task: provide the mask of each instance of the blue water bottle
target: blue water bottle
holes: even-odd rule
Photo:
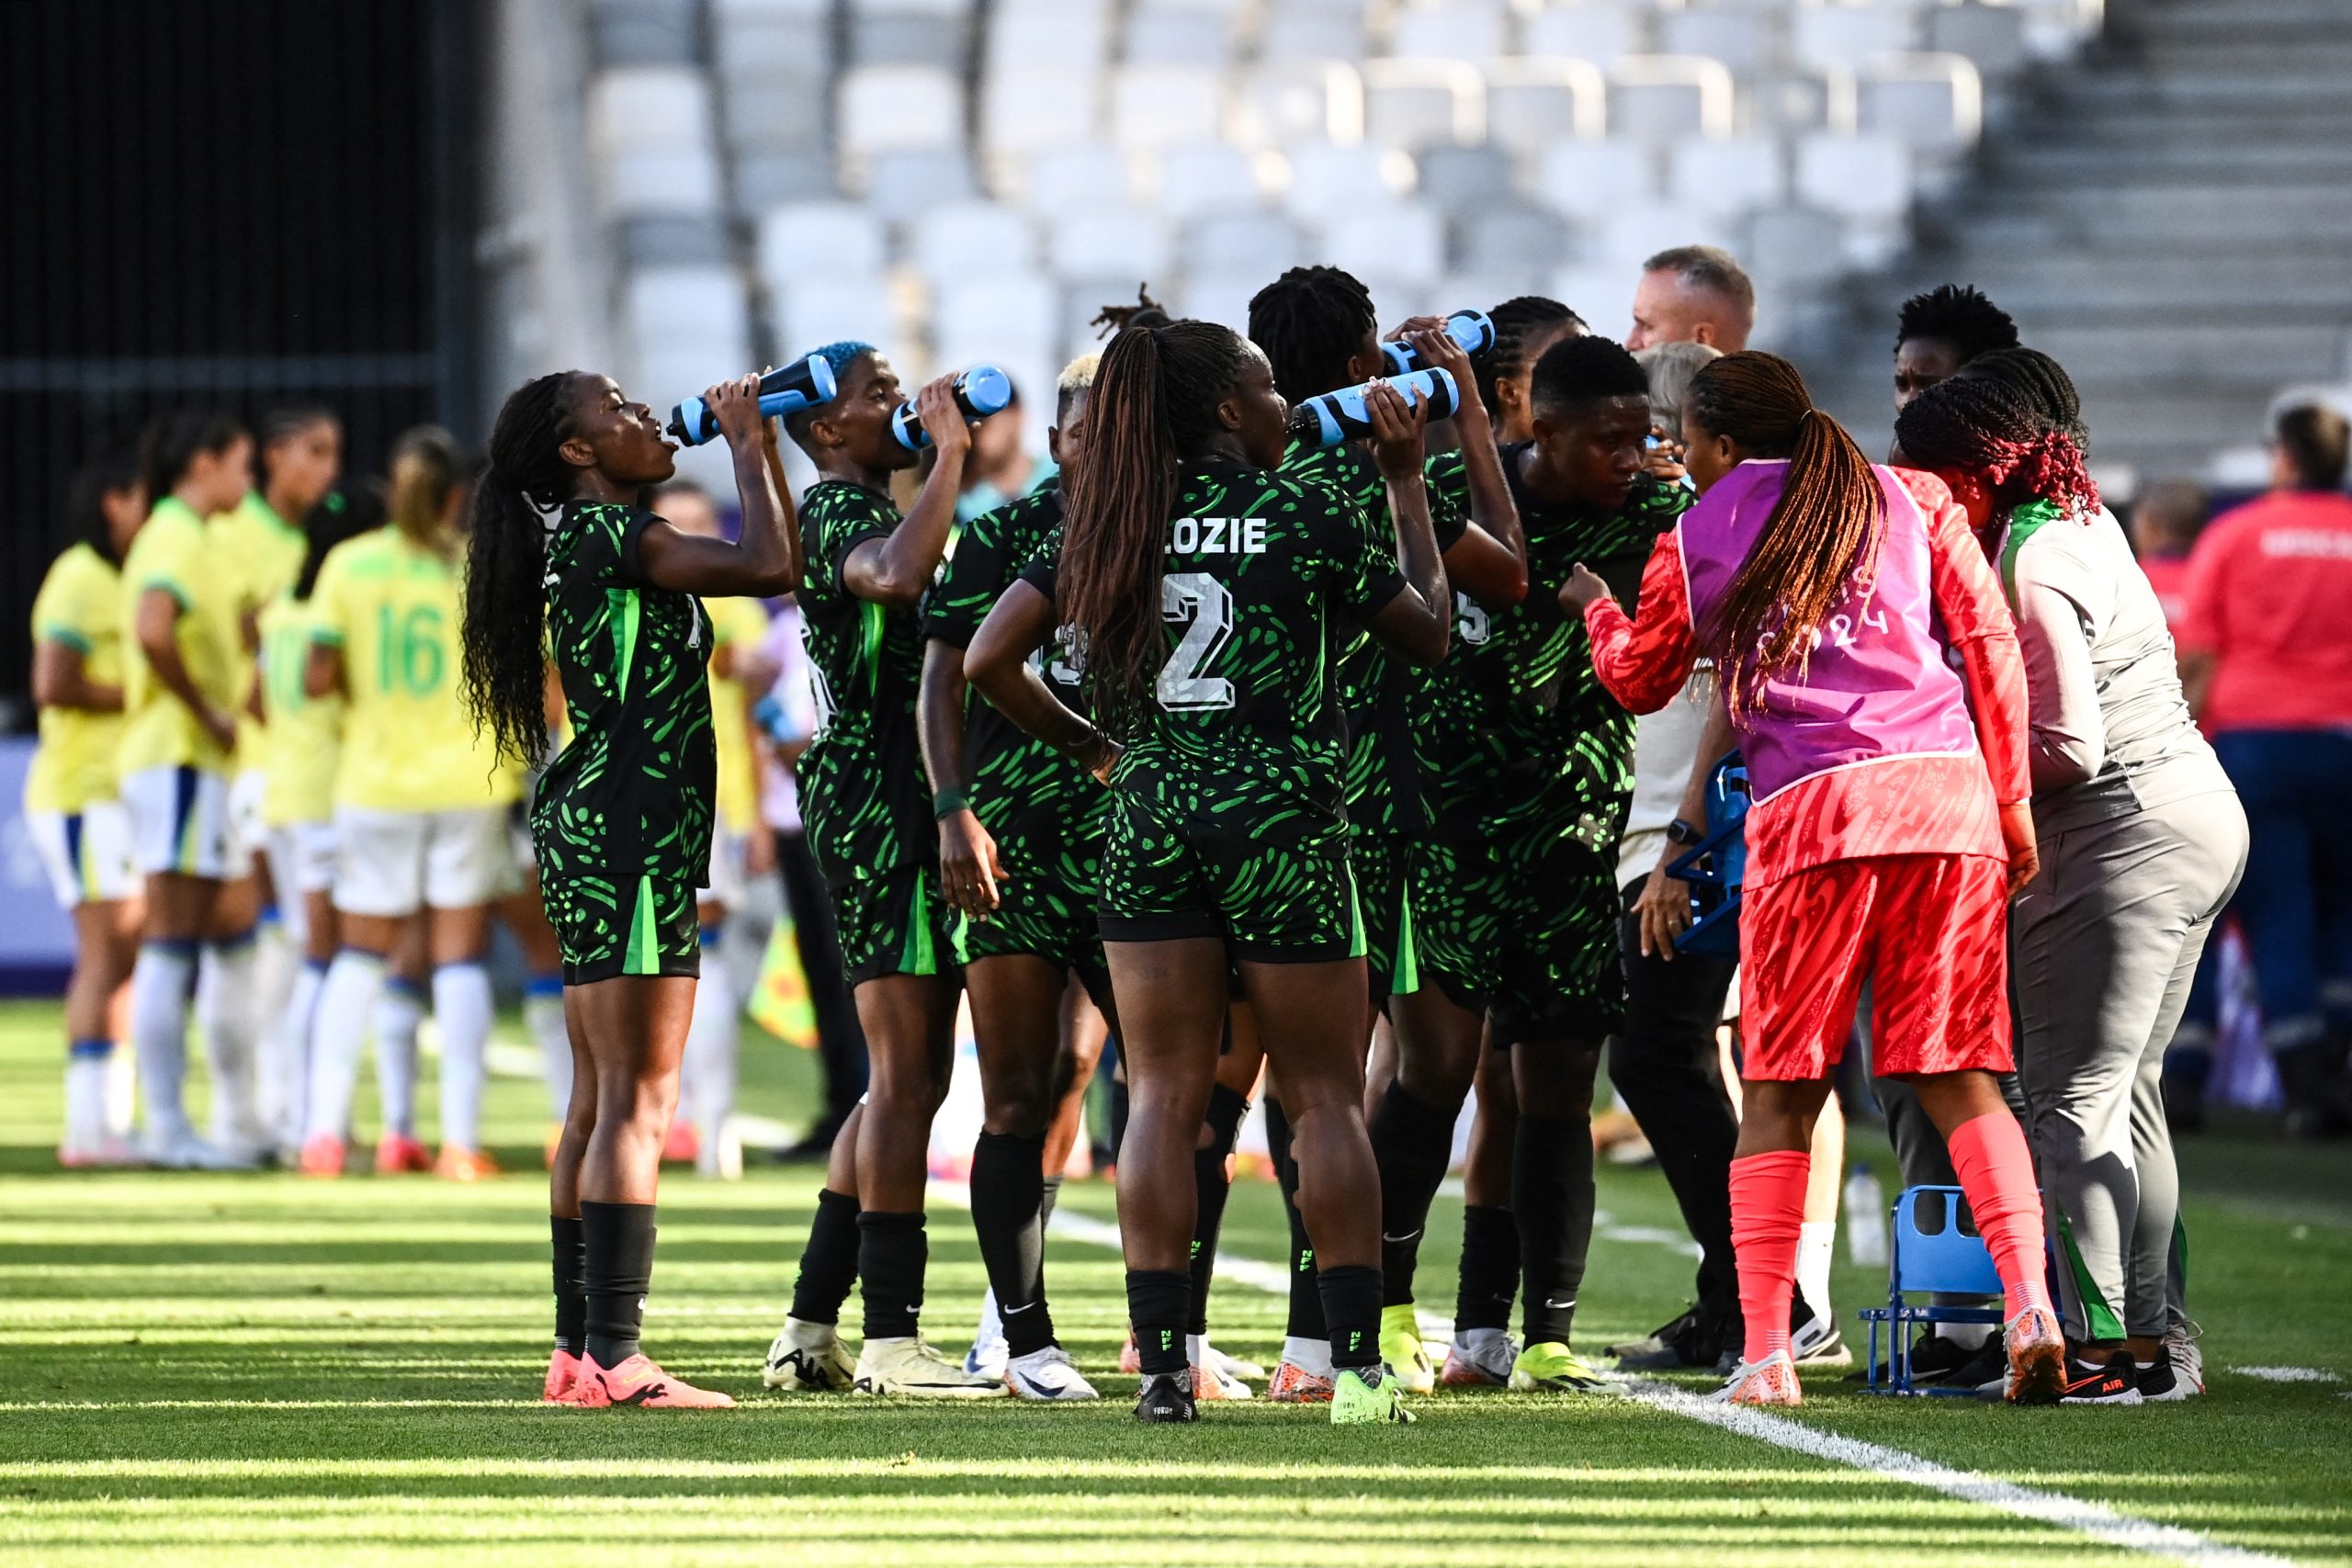
[[[1466,310],[1448,315],[1443,329],[1468,355],[1476,355],[1491,348],[1496,338],[1492,321],[1483,311]],[[1398,340],[1385,343],[1381,346],[1392,374],[1402,376],[1419,367],[1420,356],[1409,343]]]
[[[984,365],[973,367],[957,377],[953,386],[956,403],[967,420],[979,420],[1002,411],[1012,403],[1013,389],[1010,378],[1000,368]],[[922,428],[913,401],[902,402],[892,418],[892,433],[901,446],[917,452],[932,444],[930,434]]]
[[[831,364],[814,354],[800,361],[768,372],[759,381],[759,410],[763,419],[780,417],[829,402],[838,389]],[[720,431],[715,415],[698,396],[674,405],[668,427],[669,433],[685,446],[702,445],[717,436]]]
[[[1372,427],[1363,402],[1372,382],[1306,399],[1292,409],[1288,425],[1293,435],[1326,447],[1369,434]],[[1388,383],[1411,405],[1428,399],[1430,421],[1450,417],[1457,406],[1458,391],[1451,373],[1433,367],[1390,378]]]

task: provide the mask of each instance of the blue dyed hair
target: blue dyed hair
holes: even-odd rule
[[[859,357],[879,353],[871,344],[857,340],[838,340],[810,350],[807,356],[824,359],[833,372],[837,382],[844,376],[849,366]],[[823,405],[817,409],[802,409],[786,416],[785,428],[795,443],[806,448],[808,425]]]

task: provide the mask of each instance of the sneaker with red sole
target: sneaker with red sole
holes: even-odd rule
[[[409,1135],[387,1133],[380,1137],[375,1148],[374,1168],[378,1174],[386,1175],[430,1172],[434,1168],[433,1156],[420,1141]]]
[[[623,1406],[650,1409],[731,1409],[737,1402],[728,1393],[696,1388],[664,1371],[642,1353],[633,1354],[613,1369],[602,1369],[590,1354],[579,1359],[578,1393],[572,1402],[587,1409]]]
[[[543,1402],[549,1404],[571,1404],[577,1401],[582,1359],[560,1346],[553,1350],[543,1388]]]
[[[501,1173],[497,1163],[485,1152],[445,1145],[434,1168],[434,1172],[439,1179],[465,1182],[480,1181],[496,1178]]]
[[[2009,1369],[2006,1396],[2012,1404],[2044,1405],[2060,1404],[2067,1386],[2066,1348],[2056,1315],[2048,1307],[2028,1305],[2005,1325],[2004,1340]]]
[[[1706,1396],[1707,1402],[1761,1406],[1797,1406],[1803,1404],[1802,1389],[1790,1352],[1777,1349],[1759,1362],[1740,1361],[1721,1389]]]
[[[338,1178],[345,1173],[347,1150],[344,1140],[327,1133],[310,1137],[302,1145],[298,1161],[299,1173],[306,1177],[328,1179]]]
[[[1273,1403],[1330,1403],[1334,1395],[1334,1379],[1306,1371],[1295,1362],[1286,1359],[1279,1363],[1268,1385],[1267,1398]]]
[[[2143,1402],[2137,1363],[2127,1350],[2117,1350],[2104,1363],[2074,1359],[2069,1365],[2061,1403],[2070,1404],[2112,1404],[2135,1405]]]

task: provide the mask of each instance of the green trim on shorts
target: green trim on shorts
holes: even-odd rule
[[[1392,968],[1389,990],[1391,995],[1413,994],[1420,988],[1416,935],[1414,931],[1409,889],[1409,877],[1406,877],[1398,889],[1399,920],[1396,949]]]
[[[908,975],[927,976],[937,974],[937,961],[929,919],[929,898],[926,877],[917,871],[910,901],[910,922],[902,950],[899,972]]]
[[[1346,877],[1349,901],[1350,934],[1347,958],[1362,958],[1368,956],[1368,940],[1362,914],[1361,900],[1351,865],[1343,865],[1343,872]]]
[[[626,976],[653,976],[661,973],[656,914],[650,875],[641,875],[638,880],[637,895],[624,955],[622,974]]]
[[[2086,1328],[2091,1340],[2102,1342],[2125,1338],[2125,1326],[2091,1279],[2072,1234],[2071,1223],[2062,1209],[2054,1209],[2058,1221],[2058,1239],[2085,1309]]]

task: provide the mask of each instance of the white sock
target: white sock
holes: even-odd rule
[[[413,984],[395,978],[385,982],[373,1010],[379,1089],[384,1133],[414,1138],[414,1105],[418,1055],[416,1039],[425,1007],[424,996]]]
[[[383,981],[384,961],[376,955],[347,949],[337,953],[322,982],[312,1021],[307,1080],[306,1140],[324,1135],[340,1139],[347,1136],[359,1060],[367,1040],[371,1013]]]
[[[72,1154],[95,1152],[104,1146],[109,1137],[107,1100],[114,1042],[101,1040],[72,1043],[65,1070],[65,1116],[62,1149]]]
[[[526,1025],[540,1051],[553,1121],[560,1122],[566,1119],[572,1083],[573,1063],[563,1003],[563,990],[560,976],[534,976],[528,981],[523,1008]]]
[[[1826,1322],[1834,1319],[1829,1294],[1829,1282],[1837,1225],[1834,1220],[1803,1222],[1801,1227],[1795,1267],[1796,1281],[1806,1302]]]
[[[704,1149],[716,1152],[734,1100],[740,1032],[729,972],[718,939],[706,936],[701,953],[701,971],[684,1053],[687,1105]]]
[[[1475,1355],[1493,1346],[1507,1342],[1508,1331],[1500,1328],[1480,1327],[1457,1330],[1453,1337],[1453,1345],[1464,1351]]]
[[[190,1131],[185,1109],[186,1028],[189,985],[196,967],[195,942],[151,940],[143,944],[136,961],[131,984],[131,1024],[148,1141],[158,1146]]]
[[[1334,1374],[1328,1338],[1309,1338],[1286,1336],[1283,1345],[1282,1359],[1314,1376],[1330,1379]]]
[[[297,971],[288,1001],[265,1038],[262,1077],[266,1116],[274,1085],[277,1116],[271,1123],[274,1135],[287,1148],[298,1148],[307,1129],[309,1065],[312,1025],[327,973],[327,964],[306,959]]]
[[[489,976],[481,962],[465,962],[436,966],[432,978],[433,1008],[441,1036],[440,1104],[442,1146],[475,1151],[480,1149],[480,1114],[484,1085],[486,1047],[492,1021],[493,1003]]]
[[[259,948],[254,933],[224,942],[205,943],[197,998],[198,1026],[205,1044],[211,1077],[210,1138],[214,1143],[229,1148],[251,1148],[264,1143],[266,1131],[258,1114],[255,1077],[256,1037],[255,981]]]
[[[1951,1342],[1963,1350],[1973,1351],[1981,1348],[1998,1329],[1997,1324],[1938,1323],[1934,1328],[1935,1335]]]

